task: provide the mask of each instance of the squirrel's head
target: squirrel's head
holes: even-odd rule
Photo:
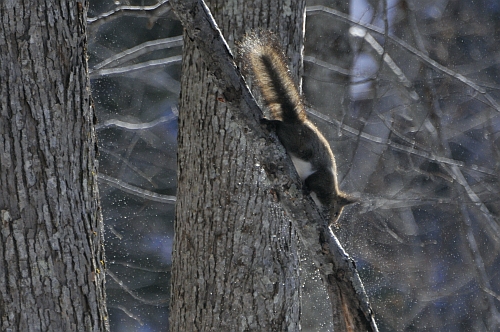
[[[357,202],[357,200],[353,198],[345,196],[346,195],[336,195],[332,202],[330,206],[329,212],[330,222],[330,226],[333,225],[337,225],[337,222],[345,206],[352,204]]]

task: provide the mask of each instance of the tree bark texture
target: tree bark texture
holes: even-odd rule
[[[224,99],[224,91],[220,91],[203,61],[203,55],[185,32],[179,120],[178,183],[172,275],[170,326],[171,331],[299,331],[300,301],[300,290],[296,233],[287,219],[276,198],[277,193],[270,188],[259,154],[264,140],[248,141],[244,128],[237,124]],[[283,1],[209,1],[208,5],[230,45],[242,38],[244,32],[258,27],[275,31],[284,43],[294,62],[293,70],[296,76],[301,66],[301,53],[303,41],[304,2],[298,1],[287,7]]]
[[[0,1],[0,208],[1,212],[0,269],[0,330],[6,331],[108,331],[104,289],[104,268],[103,229],[97,184],[96,143],[94,128],[94,112],[91,100],[87,65],[86,40],[86,1]]]

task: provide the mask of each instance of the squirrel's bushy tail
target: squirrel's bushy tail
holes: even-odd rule
[[[285,56],[282,51],[279,43],[275,36],[270,33],[253,33],[247,34],[239,46],[239,57],[243,62],[243,69],[251,75],[257,85],[266,105],[270,110],[274,119],[280,120],[286,123],[290,123],[305,122],[306,116],[300,93],[290,73]]]

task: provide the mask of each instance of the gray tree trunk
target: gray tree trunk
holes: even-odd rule
[[[233,121],[231,111],[224,102],[224,92],[219,90],[203,62],[203,55],[185,34],[179,120],[178,183],[172,275],[172,290],[170,320],[170,331],[295,331],[299,329],[300,308],[297,239],[295,232],[276,199],[276,194],[265,180],[265,174],[258,162],[261,141],[247,141],[243,128]],[[297,77],[302,64],[301,55],[303,37],[304,1],[296,1],[288,8],[285,1],[257,0],[253,1],[209,1],[208,4],[223,34],[231,46],[242,37],[244,32],[258,27],[275,31],[280,37],[293,61],[292,70]]]
[[[87,1],[24,1],[0,1],[0,208],[1,212],[0,269],[0,330],[6,331],[108,331],[104,289],[104,269],[103,230],[97,185],[96,142],[94,130],[94,112],[91,102],[87,65],[86,15]]]

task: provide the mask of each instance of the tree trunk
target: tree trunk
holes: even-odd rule
[[[1,221],[0,262],[0,323],[2,331],[108,331],[104,289],[104,270],[103,231],[97,186],[96,143],[94,129],[94,114],[91,100],[87,66],[86,39],[86,2],[60,1],[0,1],[0,156],[0,199]]]
[[[231,330],[280,331],[299,331],[300,310],[297,241],[296,234],[283,212],[260,164],[255,160],[262,160],[259,141],[247,141],[243,128],[235,123],[231,111],[224,102],[224,92],[218,90],[215,80],[209,74],[203,61],[203,56],[185,33],[179,120],[178,183],[172,275],[170,326],[171,331],[227,331]],[[301,55],[303,39],[304,1],[294,2],[290,8],[278,0],[236,2],[218,1],[208,2],[217,23],[230,44],[241,39],[244,32],[256,28],[253,22],[259,22],[259,28],[272,30],[278,34],[293,61],[292,70],[297,77],[302,64]]]

